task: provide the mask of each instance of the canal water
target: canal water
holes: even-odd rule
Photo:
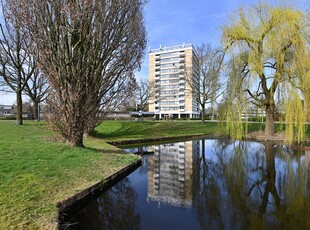
[[[262,143],[242,141],[216,140],[194,140],[189,141],[128,149],[125,151],[134,152],[143,152],[143,163],[140,167],[109,190],[100,196],[77,214],[68,229],[116,229],[145,229],[149,230],[196,229],[310,229],[310,196],[309,175],[310,151],[294,151],[287,147],[270,142]]]

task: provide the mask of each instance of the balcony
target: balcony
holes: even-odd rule
[[[184,63],[185,62],[185,58],[183,57],[182,56],[179,60],[180,63]]]

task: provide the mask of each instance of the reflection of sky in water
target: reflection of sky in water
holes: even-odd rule
[[[136,152],[141,149],[145,154],[142,159],[143,165],[116,186],[86,207],[80,214],[75,221],[82,221],[77,229],[91,229],[89,223],[95,223],[94,226],[102,226],[102,223],[108,224],[109,228],[116,227],[113,218],[106,216],[109,210],[121,210],[118,221],[128,216],[136,219],[136,223],[126,219],[126,225],[135,225],[128,228],[151,229],[245,229],[253,227],[257,229],[292,228],[301,228],[310,227],[308,216],[310,209],[308,168],[305,167],[307,160],[303,152],[296,153],[287,148],[273,144],[222,140],[205,140],[203,145],[203,141],[197,140],[177,143],[126,149],[126,151]],[[130,196],[126,197],[125,190]],[[92,218],[88,219],[91,213]]]

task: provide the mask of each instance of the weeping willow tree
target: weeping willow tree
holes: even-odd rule
[[[237,137],[243,134],[246,128],[242,127],[244,124],[238,120],[247,110],[251,102],[255,107],[265,110],[266,117],[265,130],[265,135],[268,137],[274,135],[274,127],[275,115],[278,109],[277,107],[276,94],[280,87],[285,87],[286,95],[283,109],[285,114],[287,127],[286,136],[291,142],[295,136],[294,133],[298,133],[297,137],[298,141],[302,140],[304,131],[304,126],[306,119],[306,113],[309,96],[309,50],[307,44],[307,22],[305,14],[301,11],[287,6],[273,6],[265,4],[261,4],[245,8],[241,8],[237,11],[233,13],[229,23],[223,27],[222,42],[232,60],[230,67],[227,98],[224,117],[227,121],[231,135]],[[230,94],[235,94],[232,99]]]

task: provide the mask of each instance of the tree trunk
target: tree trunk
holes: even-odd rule
[[[22,90],[21,83],[19,80],[17,84],[16,95],[16,104],[17,102],[16,109],[16,125],[23,125],[22,110]]]
[[[205,107],[203,104],[202,109],[202,115],[201,119],[202,123],[205,123]]]
[[[273,105],[267,105],[266,108],[266,112],[265,133],[266,136],[269,137],[273,135],[274,135],[274,118],[275,106]]]
[[[84,147],[83,140],[83,132],[76,132],[72,133],[70,134],[72,135],[68,136],[67,141],[68,144],[74,147]]]
[[[34,110],[33,119],[36,120],[37,118],[38,122],[40,120],[39,113],[39,103],[35,101],[33,101],[33,112]]]

